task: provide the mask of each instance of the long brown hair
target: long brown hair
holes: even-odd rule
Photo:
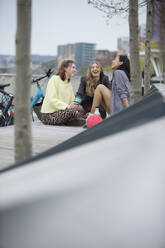
[[[64,81],[66,79],[65,68],[67,68],[71,65],[76,63],[72,60],[64,60],[60,65],[58,71],[56,75],[59,75],[62,80]]]
[[[100,70],[100,78],[104,75],[103,70],[103,69],[100,63],[96,62],[92,62],[89,66],[87,73],[87,81],[86,92],[88,96],[93,97],[95,89],[96,89],[97,85],[97,83],[95,82],[91,72],[91,68],[93,64],[97,64],[100,68],[101,72]]]

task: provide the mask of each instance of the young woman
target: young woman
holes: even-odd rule
[[[75,107],[77,104],[77,109],[81,109],[85,111],[83,112],[86,113],[91,112],[94,96],[97,95],[98,89],[102,90],[101,91],[101,92],[105,92],[104,94],[103,101],[100,101],[99,104],[96,104],[103,117],[103,119],[106,115],[105,111],[107,111],[109,106],[110,98],[110,89],[111,87],[108,76],[104,75],[103,70],[100,64],[96,62],[94,62],[90,64],[90,65],[87,72],[87,76],[85,77],[81,77],[81,80],[80,85],[78,91],[76,95],[75,101],[73,104]]]
[[[111,90],[111,93],[107,92],[107,90],[103,90],[102,88],[98,88],[96,92],[95,92],[91,113],[94,113],[97,106],[103,102],[107,102],[103,99],[107,99],[109,102],[108,107],[106,104],[106,111],[112,115],[116,113],[129,106],[130,100],[130,93],[131,89],[130,80],[130,63],[128,57],[125,55],[118,55],[112,62],[112,69],[114,70],[113,74]]]
[[[44,100],[42,106],[41,110],[42,116],[42,121],[44,124],[53,125],[60,125],[67,124],[71,123],[71,122],[79,119],[80,115],[79,111],[75,108],[74,109],[74,105],[71,105],[75,98],[70,80],[74,75],[76,71],[76,67],[74,61],[70,60],[67,60],[62,62],[59,68],[57,75],[52,76],[48,83]]]
[[[130,63],[128,57],[125,55],[118,55],[112,62],[112,68],[114,71],[112,81],[111,99],[110,102],[110,109],[111,115],[112,115],[120,111],[129,106],[130,102],[130,94],[131,90],[130,79]]]

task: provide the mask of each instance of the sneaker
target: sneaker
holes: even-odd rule
[[[96,125],[103,121],[102,117],[100,115],[94,114],[92,115],[91,115],[87,118],[86,123],[87,127],[91,127]]]

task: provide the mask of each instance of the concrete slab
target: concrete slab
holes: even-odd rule
[[[61,143],[74,136],[83,131],[84,131],[83,127],[63,126],[53,126],[43,125],[40,121],[36,120],[32,123],[32,135],[33,155],[34,155],[38,154],[51,148]],[[0,169],[7,167],[15,162],[14,161],[14,126],[11,126],[7,127],[1,127],[0,130]]]

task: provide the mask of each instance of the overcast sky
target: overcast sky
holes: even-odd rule
[[[32,31],[31,54],[49,55],[57,55],[57,45],[80,42],[88,42],[97,44],[96,48],[100,49],[117,50],[117,38],[127,36],[129,35],[128,24],[127,18],[124,19],[118,16],[110,20],[109,25],[106,24],[106,19],[103,13],[87,4],[87,0],[32,0]],[[8,54],[15,55],[15,44],[16,22],[16,0],[0,0],[0,54]],[[145,23],[145,15],[143,10],[139,20],[140,24]]]

